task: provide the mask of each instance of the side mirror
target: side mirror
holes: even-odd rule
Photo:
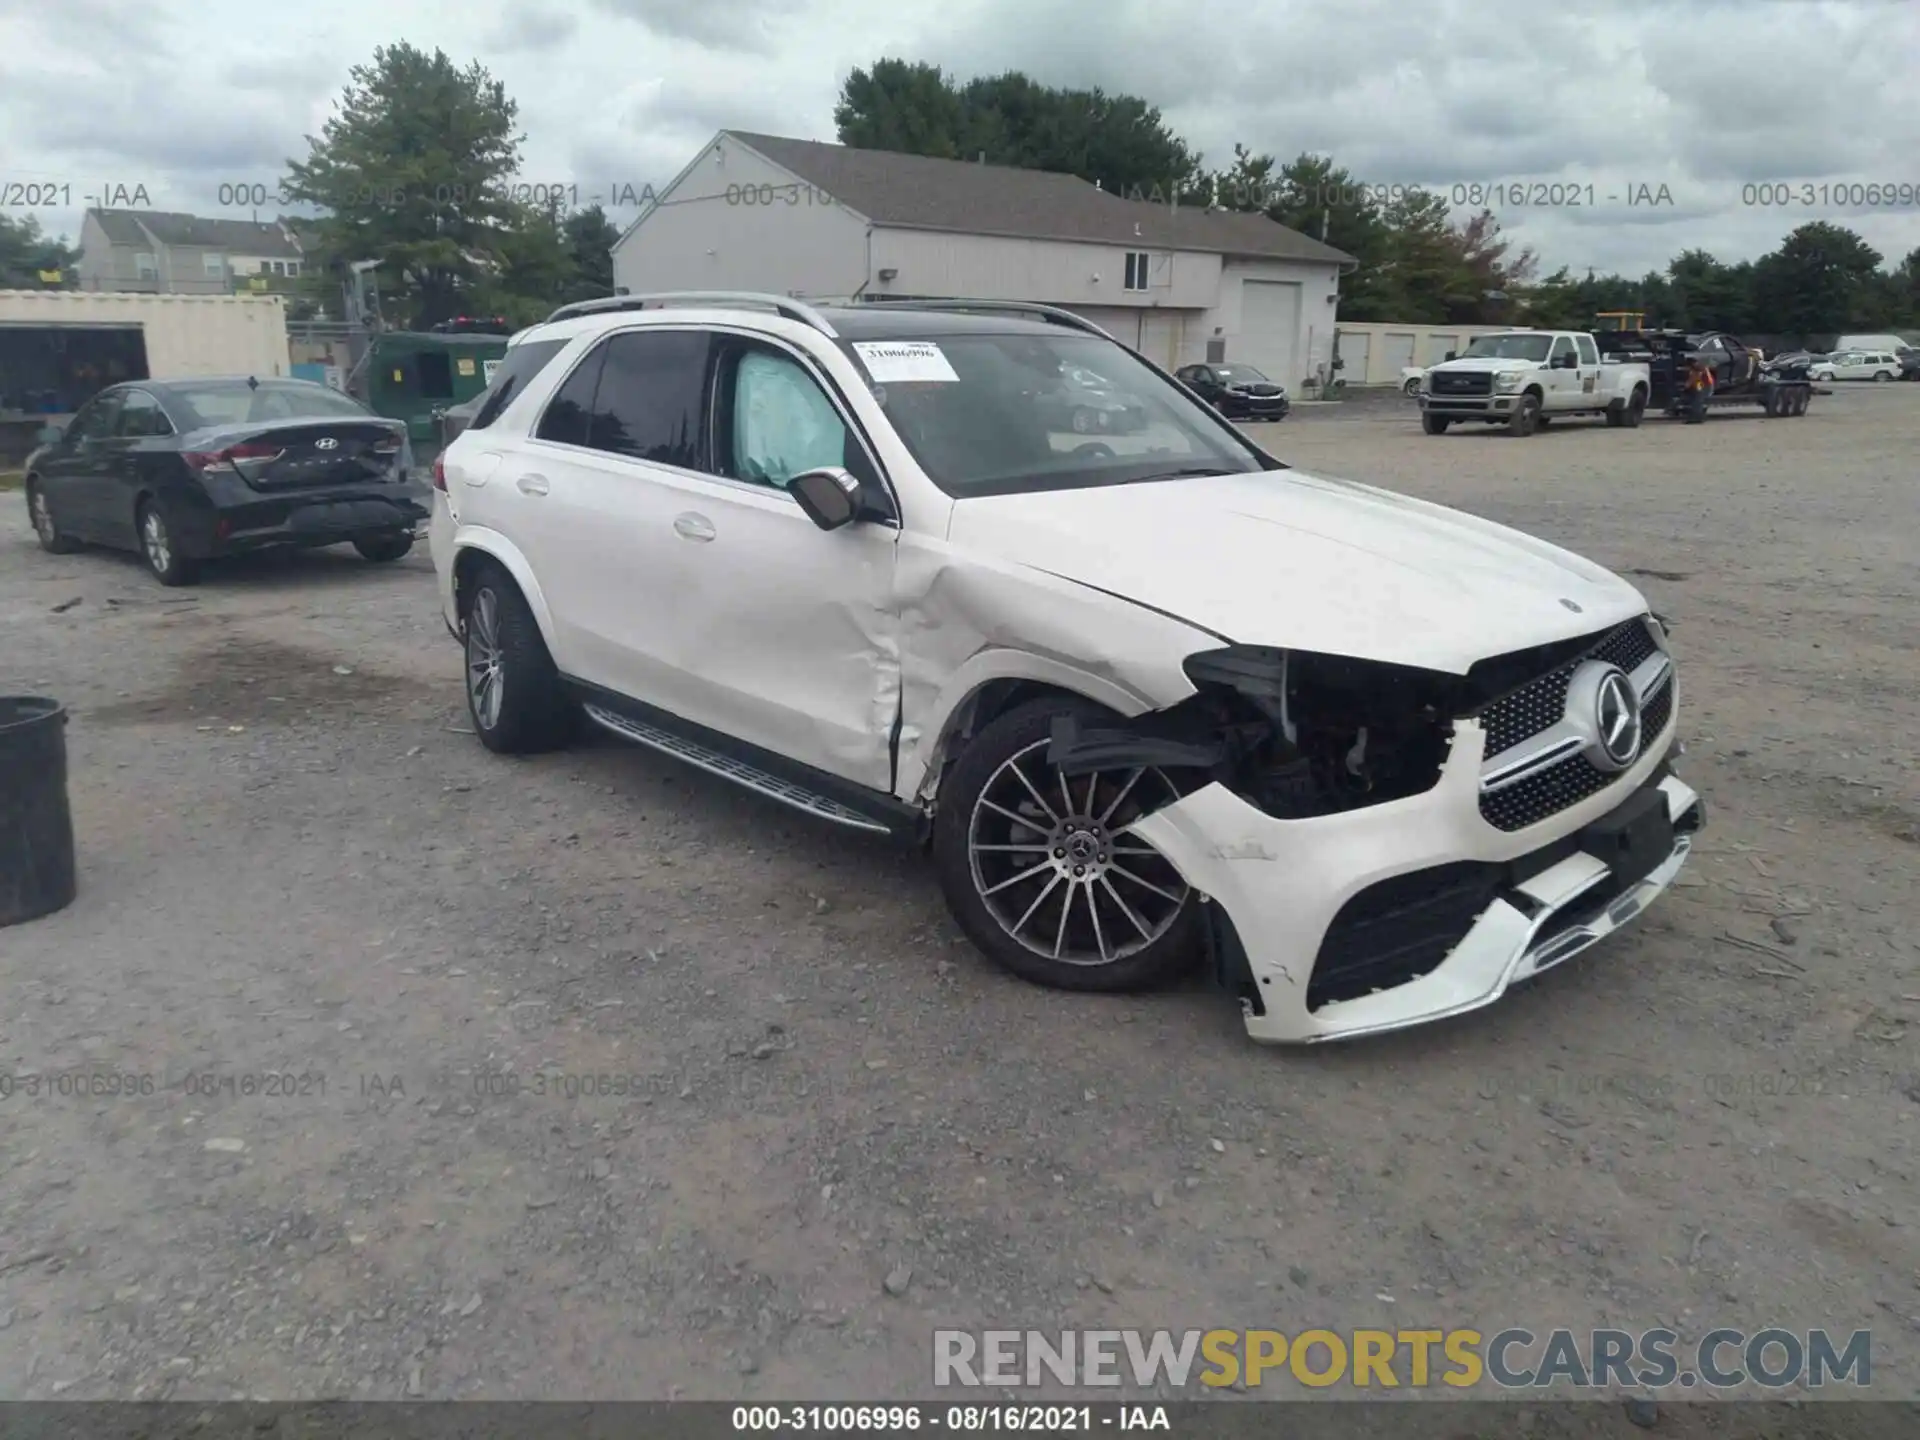
[[[805,514],[824,532],[844,527],[855,519],[859,508],[860,485],[857,479],[844,468],[827,467],[803,472],[793,477],[787,487]]]
[[[1454,350],[1450,350],[1445,353],[1444,361],[1451,361],[1457,358],[1458,352]]]

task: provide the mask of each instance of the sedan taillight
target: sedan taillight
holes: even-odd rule
[[[182,458],[196,474],[212,471],[224,471],[237,472],[241,462],[273,462],[285,453],[283,449],[270,444],[245,443],[214,451],[183,451]]]
[[[433,486],[437,491],[447,492],[444,457],[436,455],[432,467]]]

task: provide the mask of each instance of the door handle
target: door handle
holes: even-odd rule
[[[684,538],[699,542],[710,541],[715,538],[716,532],[711,522],[705,517],[695,512],[685,512],[676,517],[673,523],[676,533]]]
[[[546,495],[551,487],[546,477],[536,474],[524,474],[516,480],[517,487],[522,493],[533,496]]]

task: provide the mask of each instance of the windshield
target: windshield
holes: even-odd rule
[[[255,388],[239,382],[175,385],[169,394],[190,429],[306,418],[371,418],[371,413],[351,398],[322,384],[293,381],[264,381]]]
[[[852,342],[847,346],[872,380],[875,397],[921,468],[950,496],[964,497],[1261,470],[1278,464],[1259,455],[1232,427],[1193,401],[1123,348],[1103,338],[1073,334],[967,334],[908,341]]]
[[[1465,357],[1515,359],[1538,362],[1546,361],[1553,337],[1547,335],[1525,334],[1507,334],[1475,337],[1464,353]]]
[[[1273,383],[1265,374],[1254,367],[1242,364],[1233,365],[1217,365],[1211,368],[1225,383],[1232,384],[1246,383],[1267,384]]]

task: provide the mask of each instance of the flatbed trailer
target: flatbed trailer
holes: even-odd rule
[[[1768,417],[1797,417],[1807,413],[1813,394],[1829,392],[1816,389],[1804,363],[1784,369],[1767,365],[1760,353],[1725,332],[1692,333],[1667,329],[1596,331],[1596,339],[1609,359],[1638,361],[1649,366],[1651,389],[1649,409],[1665,415],[1697,421],[1713,410],[1759,407]],[[1690,383],[1697,372],[1711,376],[1712,386],[1702,389]]]

